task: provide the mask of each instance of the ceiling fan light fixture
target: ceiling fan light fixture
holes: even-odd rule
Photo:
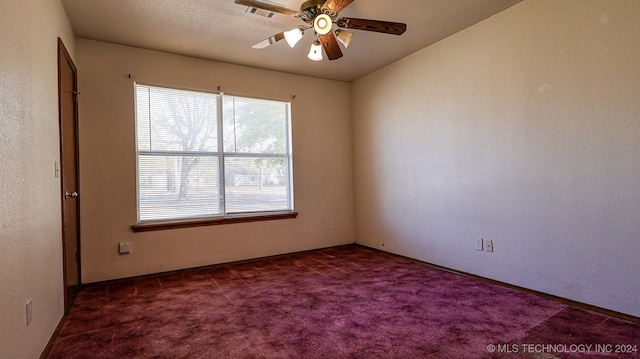
[[[295,28],[284,32],[284,36],[286,41],[291,48],[292,48],[301,40],[303,36],[303,31],[299,28],[297,27]]]
[[[330,17],[326,14],[319,14],[314,20],[314,30],[320,35],[324,35],[330,32],[332,27],[333,23]]]
[[[323,60],[322,51],[322,47],[319,41],[315,40],[312,44],[308,56],[309,59],[315,61],[319,61]]]
[[[248,6],[259,10],[288,15],[303,21],[305,24],[286,31],[282,31],[251,46],[259,50],[284,39],[292,49],[302,39],[305,30],[313,28],[315,33],[315,39],[308,54],[308,58],[314,61],[323,61],[323,51],[329,60],[336,60],[344,56],[338,41],[346,48],[350,45],[354,33],[344,29],[358,30],[397,35],[402,35],[407,29],[407,25],[403,23],[366,19],[362,18],[338,17],[338,13],[356,0],[303,0],[299,11],[272,3],[273,0],[233,0],[236,4]],[[336,30],[332,29],[335,22]]]
[[[339,41],[346,47],[344,48],[348,48],[349,44],[351,41],[354,34],[353,32],[348,31],[341,29],[337,29],[335,32],[338,41]]]

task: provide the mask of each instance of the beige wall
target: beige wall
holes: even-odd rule
[[[57,38],[61,37],[72,56],[74,52],[74,40],[71,28],[59,1],[3,0],[0,5],[0,187],[2,194],[0,201],[0,333],[0,358],[38,358],[63,315],[62,253],[60,179],[55,177],[54,163],[59,160],[59,143],[57,77]],[[31,297],[33,309],[33,322],[27,328],[25,306]]]
[[[640,1],[598,0],[539,1],[527,0],[493,17],[353,83],[354,154],[356,242],[452,268],[638,316],[640,312],[640,260],[640,46]],[[495,253],[474,251],[475,237],[494,240]]]
[[[350,113],[350,84],[316,79],[92,41],[80,39],[76,43],[79,70],[80,116],[82,259],[83,279],[85,283],[271,255],[350,243],[354,242],[354,226]],[[167,86],[214,91],[220,86],[222,91],[231,94],[287,100],[296,95],[292,103],[295,198],[295,208],[300,215],[295,219],[137,233],[131,231],[130,226],[136,222],[136,171],[133,81]],[[121,240],[131,242],[133,250],[129,255],[118,255],[118,244]],[[335,229],[329,229],[329,221],[334,221]]]

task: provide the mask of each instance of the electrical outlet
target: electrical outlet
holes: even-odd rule
[[[484,250],[483,243],[483,239],[481,238],[476,238],[474,243],[475,245],[475,250],[482,251]]]
[[[28,327],[31,323],[33,318],[32,311],[32,300],[31,298],[27,301],[26,306],[26,315],[27,325]]]
[[[120,242],[119,245],[119,254],[129,254],[131,251],[131,247],[130,242]]]
[[[494,250],[494,249],[493,245],[492,240],[483,240],[484,246],[484,251],[489,252],[493,252]]]

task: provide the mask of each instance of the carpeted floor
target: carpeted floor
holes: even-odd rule
[[[576,308],[531,294],[436,269],[423,263],[354,245],[350,245],[259,260],[194,269],[168,275],[144,277],[88,286],[79,295],[48,357],[56,358],[388,358],[640,358],[640,325]]]

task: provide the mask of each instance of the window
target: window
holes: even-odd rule
[[[267,213],[293,211],[290,109],[290,102],[268,100],[156,87],[136,84],[136,107],[138,223],[216,217],[226,217],[244,215],[263,215]]]

